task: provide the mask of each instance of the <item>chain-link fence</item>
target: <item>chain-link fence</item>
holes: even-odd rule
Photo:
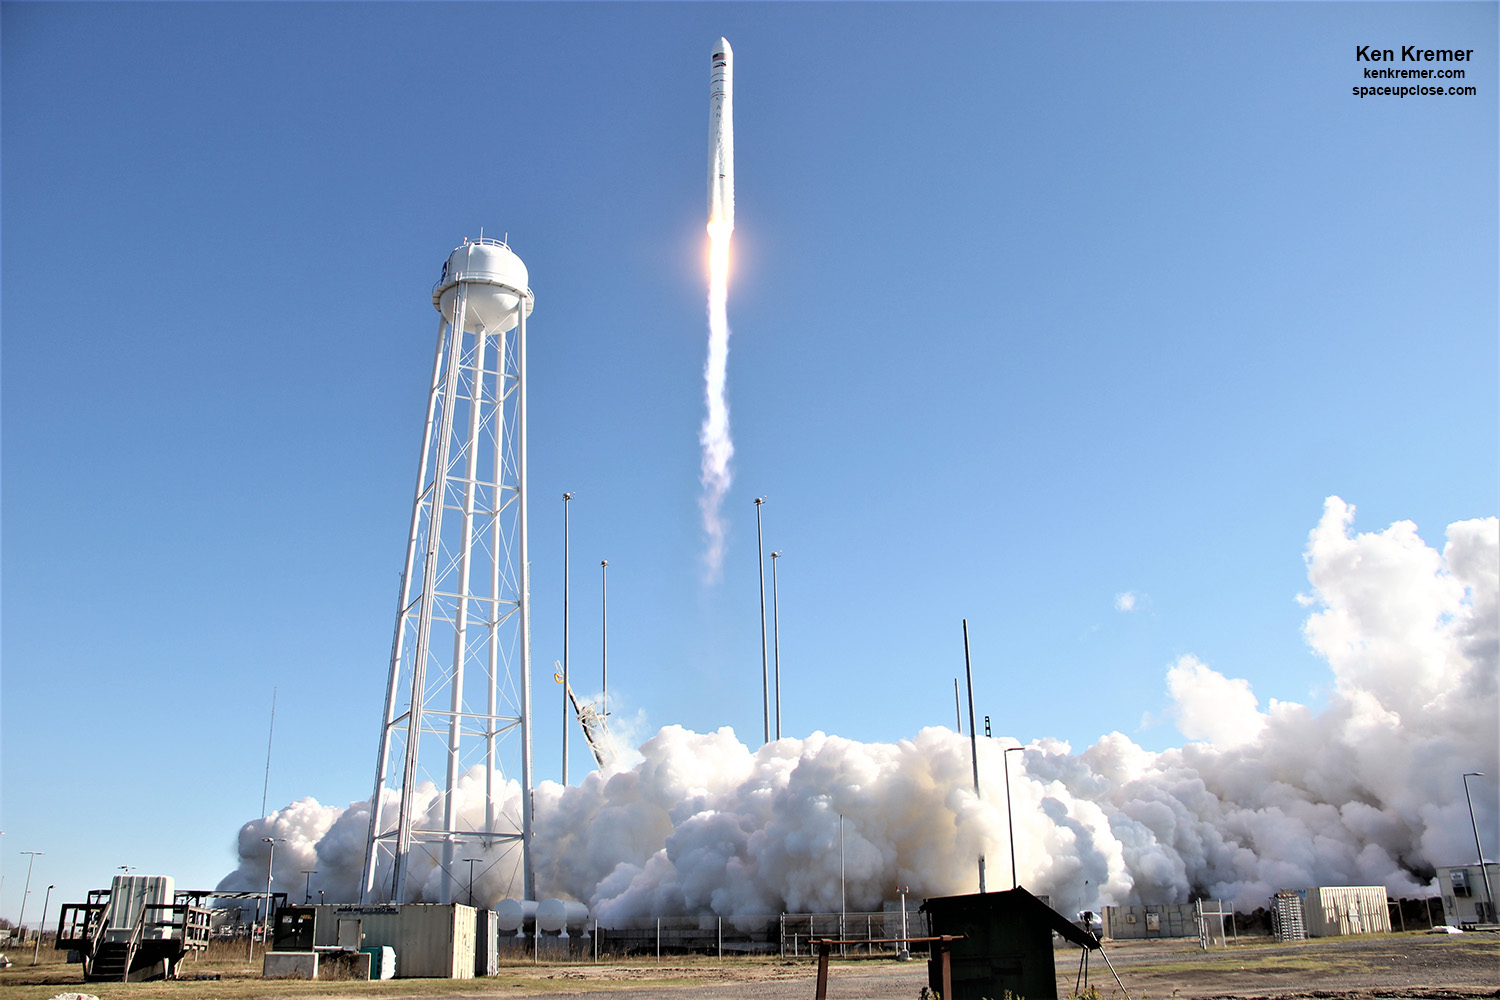
[[[900,909],[883,912],[643,918],[614,918],[607,921],[589,921],[585,927],[571,928],[567,935],[551,934],[531,935],[500,939],[500,951],[513,957],[536,957],[552,961],[621,958],[631,956],[670,956],[701,955],[725,957],[740,955],[778,955],[784,958],[812,957],[812,941],[825,937],[848,942],[839,949],[846,955],[896,955],[903,939],[928,936],[926,915],[909,911],[903,932]],[[925,954],[925,944],[917,947]]]

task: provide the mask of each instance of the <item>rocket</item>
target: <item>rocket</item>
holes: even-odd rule
[[[733,138],[733,52],[727,40],[721,37],[714,47],[712,54],[710,90],[709,222],[711,226],[718,222],[726,232],[733,229],[734,211]]]

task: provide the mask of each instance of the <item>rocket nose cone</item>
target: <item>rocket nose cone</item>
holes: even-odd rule
[[[713,50],[713,55],[732,55],[732,49],[726,38],[720,37]]]

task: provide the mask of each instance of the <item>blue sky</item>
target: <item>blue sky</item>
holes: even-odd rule
[[[3,916],[18,911],[26,850],[44,850],[32,883],[74,901],[126,863],[205,888],[233,867],[236,828],[260,810],[270,696],[279,689],[269,806],[309,795],[336,805],[368,794],[436,320],[430,289],[448,252],[467,236],[506,236],[531,270],[531,473],[537,778],[557,778],[559,702],[547,668],[561,655],[562,491],[573,490],[574,676],[598,664],[598,561],[609,559],[611,707],[644,737],[667,723],[760,739],[760,653],[753,497],[765,494],[766,550],[779,549],[784,730],[889,742],[952,720],[952,681],[964,668],[960,619],[970,620],[977,706],[1000,734],[1088,743],[1116,729],[1152,750],[1177,745],[1162,675],[1184,653],[1270,697],[1317,704],[1329,675],[1302,640],[1305,541],[1330,493],[1357,505],[1363,531],[1410,518],[1436,547],[1448,522],[1497,512],[1496,4],[3,4],[0,133],[3,311]],[[728,390],[736,451],[725,579],[703,584],[697,477],[705,342],[707,55],[721,33],[735,45],[736,207]],[[1472,47],[1472,97],[1357,98],[1356,44]]]

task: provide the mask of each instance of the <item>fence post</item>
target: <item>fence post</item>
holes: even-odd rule
[[[717,938],[718,958],[722,962],[723,954],[722,919],[722,915],[717,918]]]
[[[661,958],[661,919],[659,916],[656,920],[656,956],[658,964],[660,964]]]
[[[598,937],[599,931],[597,917],[594,921],[594,933],[593,937],[594,951],[594,964],[598,965],[599,959],[599,944]]]

